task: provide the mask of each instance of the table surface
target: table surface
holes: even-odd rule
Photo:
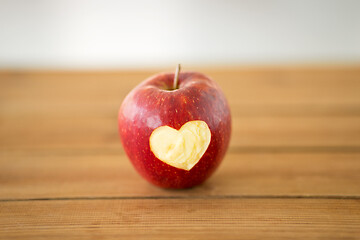
[[[122,100],[131,89],[148,76],[155,74],[158,70],[130,71],[67,71],[0,71],[0,239],[37,239],[41,237],[49,239],[118,239],[122,237],[126,239],[235,239],[354,239],[360,236],[360,66],[291,66],[279,67],[205,68],[197,69],[216,80],[227,96],[232,110],[233,130],[230,146],[222,164],[213,176],[201,186],[186,190],[165,190],[150,185],[136,173],[123,151],[117,132],[117,113]]]

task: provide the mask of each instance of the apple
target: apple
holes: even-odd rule
[[[145,179],[158,186],[166,188],[189,188],[200,184],[212,175],[222,160],[228,147],[231,133],[231,116],[229,106],[223,93],[215,82],[203,74],[196,72],[180,72],[180,64],[175,73],[162,73],[149,78],[137,86],[126,96],[119,110],[118,121],[119,133],[124,150],[135,168]]]

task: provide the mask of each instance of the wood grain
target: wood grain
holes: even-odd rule
[[[26,151],[22,153],[17,152],[4,154],[0,164],[0,199],[26,199],[41,198],[121,196],[131,197],[138,196],[253,196],[261,195],[274,196],[353,196],[360,197],[360,153],[278,153],[274,152],[258,153],[229,153],[217,173],[201,186],[184,191],[173,191],[160,189],[149,184],[136,173],[126,156],[118,153],[90,152],[60,152]]]
[[[222,199],[201,198],[203,199],[150,199],[86,200],[51,201],[27,201],[3,202],[0,206],[0,235],[5,239],[28,238],[65,239],[113,239],[117,238],[136,239],[142,238],[151,239],[281,239],[302,239],[306,238],[319,239],[353,239],[360,234],[360,200],[338,199]]]
[[[360,147],[360,79],[360,68],[339,69],[285,69],[262,69],[204,70],[205,73],[213,77],[222,87],[229,100],[233,115],[233,132],[231,148],[244,148],[257,146],[274,147],[314,146],[327,147],[338,147],[345,146]],[[117,131],[117,112],[123,98],[138,83],[157,71],[129,71],[122,72],[0,72],[0,148],[44,148],[119,148],[119,142]]]
[[[284,117],[238,117],[234,116],[232,125],[233,127],[230,149],[246,148],[259,146],[262,147],[309,147],[313,146],[326,147],[333,147],[350,146],[360,148],[360,116],[320,117],[304,117],[300,116]],[[117,131],[117,121],[116,112],[114,109],[113,116],[104,118],[105,117],[88,116],[78,117],[69,115],[61,117],[57,117],[45,116],[39,117],[33,114],[26,116],[12,117],[6,116],[2,118],[0,129],[0,148],[7,149],[50,149],[48,148],[59,149],[69,148],[76,149],[92,148],[103,149],[122,149]]]
[[[158,70],[96,71],[0,71],[0,239],[120,239],[359,239],[360,229],[360,66],[302,66],[275,67],[209,68],[197,69],[216,80],[228,98],[233,117],[233,130],[229,151],[217,172],[201,186],[186,190],[165,190],[150,185],[137,174],[122,150],[117,133],[117,112],[121,102],[127,93],[142,80],[158,72]]]

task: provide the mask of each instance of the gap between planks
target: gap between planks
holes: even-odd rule
[[[229,199],[335,199],[344,200],[348,199],[351,200],[355,200],[360,199],[360,195],[221,195],[217,196],[213,195],[200,195],[198,196],[110,196],[90,197],[92,196],[84,197],[67,197],[45,198],[11,199],[0,199],[0,202],[17,202],[40,201],[73,201],[80,200],[78,201],[95,200],[138,200],[175,199]]]

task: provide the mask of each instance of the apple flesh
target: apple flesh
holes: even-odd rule
[[[120,108],[118,118],[119,134],[126,153],[137,171],[150,182],[158,186],[166,188],[189,188],[201,183],[211,176],[222,160],[228,147],[231,133],[231,117],[229,108],[226,98],[216,83],[201,73],[193,72],[183,72],[178,75],[177,83],[174,89],[174,73],[159,74],[144,81],[130,92],[124,100]]]
[[[190,121],[183,125],[178,131],[168,126],[162,126],[154,130],[150,137],[150,149],[158,159],[174,167],[188,171],[197,164],[207,149],[211,140],[211,134],[210,130],[205,122],[196,120],[198,121]]]

